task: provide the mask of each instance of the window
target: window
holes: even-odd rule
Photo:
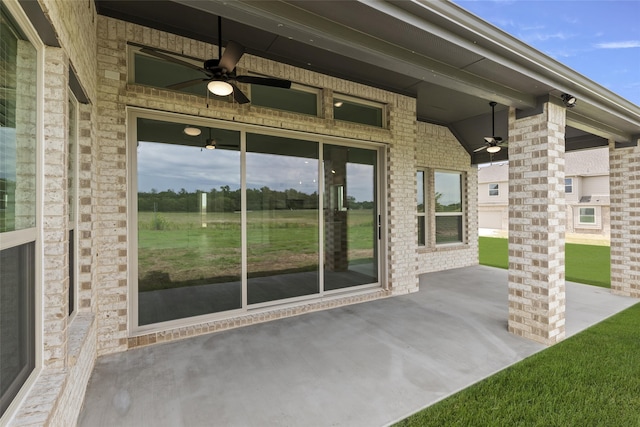
[[[425,189],[426,187],[425,182],[426,174],[424,170],[419,170],[416,175],[417,195],[417,216],[418,238],[418,246],[426,246],[426,222]]]
[[[384,127],[383,118],[383,106],[377,103],[341,95],[334,97],[334,117],[335,119],[379,127]]]
[[[315,116],[318,116],[318,90],[300,85],[293,84],[291,89],[287,89],[253,84],[251,86],[250,96],[252,105],[260,106]]]
[[[0,2],[0,262],[0,417],[4,414],[35,368],[35,279],[37,190],[36,185],[37,143],[37,92],[37,50],[28,40],[10,15],[5,2]]]
[[[565,193],[568,194],[573,193],[573,179],[571,178],[565,178]]]
[[[149,55],[140,51],[141,48],[136,46],[129,46],[129,63],[130,67],[129,78],[132,83],[156,87],[205,97],[210,96],[217,99],[231,101],[231,96],[219,97],[208,92],[205,81],[184,87],[169,88],[170,86],[184,82],[206,78],[206,75],[202,72],[190,67]],[[162,52],[163,55],[174,58],[179,61],[189,63],[196,67],[202,67],[202,62],[194,59],[185,57],[175,54]]]
[[[435,233],[436,244],[441,244],[458,243],[463,241],[463,216],[462,187],[463,177],[461,173],[453,172],[436,171],[434,176],[435,188]]]
[[[69,91],[68,116],[68,158],[67,162],[68,170],[67,175],[68,197],[68,253],[69,273],[68,296],[68,314],[71,315],[75,309],[75,281],[76,277],[75,270],[75,262],[76,258],[75,254],[76,244],[75,239],[76,235],[77,201],[77,125],[77,110],[77,102],[71,91]]]
[[[583,207],[579,209],[579,223],[582,224],[592,224],[590,225],[596,224],[596,215],[595,208],[593,207]]]
[[[489,184],[489,196],[499,196],[499,184],[495,183],[493,184]]]

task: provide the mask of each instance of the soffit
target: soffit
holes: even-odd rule
[[[491,124],[489,101],[496,101],[503,110],[508,106],[524,109],[535,107],[541,96],[558,97],[565,90],[579,98],[578,107],[568,111],[567,124],[583,135],[588,134],[630,142],[634,133],[640,133],[640,114],[635,115],[639,108],[504,33],[449,2],[395,1],[364,2],[355,0],[335,2],[311,1],[225,1],[221,0],[131,1],[95,0],[99,13],[211,43],[217,44],[217,15],[222,16],[223,45],[231,39],[245,46],[248,53],[329,75],[369,85],[417,98],[417,119],[449,126],[470,153],[483,144],[484,128]],[[475,162],[483,157],[474,155]]]

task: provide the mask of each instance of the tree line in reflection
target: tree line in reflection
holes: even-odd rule
[[[138,192],[138,211],[157,212],[199,212],[203,210],[207,212],[232,212],[241,210],[241,189],[232,189],[228,186],[222,186],[218,189],[214,188],[208,192],[200,191],[189,192],[184,188],[177,192],[170,189],[158,192],[155,188],[148,192]],[[318,193],[314,192],[310,194],[291,189],[279,191],[265,186],[259,189],[246,189],[247,210],[310,209],[318,209],[319,203]],[[364,201],[358,202],[354,196],[347,196],[347,209],[372,209],[374,205],[373,201]]]

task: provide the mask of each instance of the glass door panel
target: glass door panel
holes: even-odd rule
[[[247,247],[248,286],[247,291],[248,305],[319,293],[319,248],[318,143],[294,139],[254,134],[247,134],[246,151]]]
[[[240,132],[203,128],[200,135],[193,137],[183,133],[185,125],[138,118],[138,144],[137,148],[138,188],[138,305],[139,326],[147,324],[241,308],[242,302],[240,147]],[[216,149],[210,150],[203,148],[211,138],[216,141]]]
[[[324,169],[324,249],[324,290],[332,290],[378,282],[378,226],[376,177],[377,151],[331,145],[324,145],[323,153]]]

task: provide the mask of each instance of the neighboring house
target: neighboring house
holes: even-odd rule
[[[567,214],[566,233],[596,234],[608,237],[610,232],[609,160],[609,153],[607,148],[596,149],[568,152],[565,156],[565,180],[566,210]],[[507,162],[499,162],[489,165],[481,165],[478,170],[478,222],[480,228],[508,230],[509,217],[508,213],[509,191],[509,167]]]
[[[608,146],[611,169],[611,278],[613,292],[640,297],[638,250],[640,191],[640,108],[450,2],[347,1],[331,2],[245,1],[120,1],[2,0],[0,12],[0,425],[75,426],[94,364],[98,356],[320,310],[417,292],[422,273],[478,264],[478,165],[489,156],[477,151],[491,128],[490,101],[497,102],[497,134],[509,137],[510,181],[519,190],[509,195],[510,230],[508,331],[550,346],[565,337],[564,242],[564,211],[564,151]],[[576,182],[592,198],[601,191],[592,183]],[[580,100],[575,108],[565,103],[569,93]],[[232,90],[232,95],[215,95],[220,87]],[[590,211],[583,211],[581,222],[591,221]],[[217,61],[221,46],[230,54]],[[226,343],[211,339],[212,350]],[[277,86],[291,81],[291,90]]]

